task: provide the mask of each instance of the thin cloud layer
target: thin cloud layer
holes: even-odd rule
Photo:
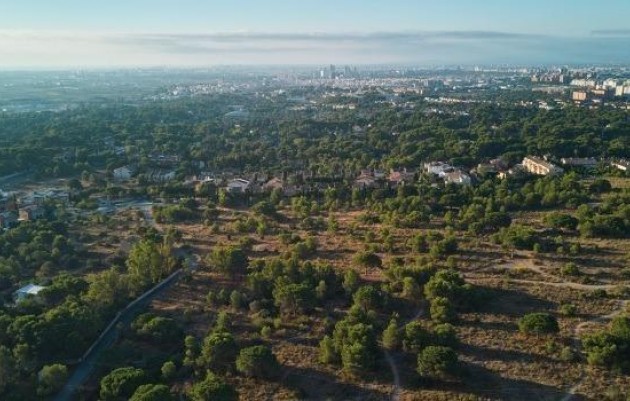
[[[96,66],[167,65],[252,64],[402,63],[415,64],[460,64],[501,63],[525,64],[564,63],[617,63],[630,62],[630,54],[624,50],[630,45],[630,30],[596,31],[588,38],[570,38],[488,31],[379,32],[363,33],[266,33],[244,32],[209,33],[101,33],[14,31],[0,31],[0,66]]]

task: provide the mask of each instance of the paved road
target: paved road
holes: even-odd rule
[[[120,334],[121,328],[129,325],[138,312],[144,308],[153,300],[176,282],[183,270],[178,270],[166,279],[134,301],[123,310],[117,316],[104,331],[92,347],[86,353],[79,364],[74,369],[70,378],[61,391],[54,399],[54,401],[71,401],[74,394],[86,381],[95,370],[103,353],[112,346]],[[192,269],[196,268],[196,262],[188,262]]]

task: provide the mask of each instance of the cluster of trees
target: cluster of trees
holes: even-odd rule
[[[0,390],[3,399],[31,399],[38,388],[37,382],[30,386],[21,385],[39,380],[35,373],[54,362],[71,362],[82,355],[97,337],[108,321],[120,307],[168,274],[177,266],[168,246],[163,243],[144,240],[134,246],[130,253],[126,269],[116,267],[89,276],[85,279],[65,274],[57,275],[36,298],[20,302],[17,307],[0,310],[0,342],[3,348],[1,365],[5,367],[4,383]],[[171,322],[158,318],[151,318],[137,327],[138,335],[162,339],[172,339],[176,333]],[[53,385],[39,384],[49,390],[38,390],[51,393]],[[46,237],[45,232],[36,237],[36,241],[43,242]],[[49,233],[50,241],[55,242],[53,233]]]
[[[614,318],[608,329],[586,336],[582,339],[582,343],[587,356],[589,364],[607,367],[613,369],[626,373],[630,370],[630,317],[626,316],[620,316]]]
[[[199,204],[193,199],[186,199],[176,205],[172,205],[157,207],[153,207],[153,216],[158,223],[176,223],[189,222],[199,218],[200,214],[197,209]]]
[[[23,280],[29,280],[36,276],[42,277],[42,279],[56,275],[61,271],[76,268],[80,265],[79,260],[86,256],[78,251],[68,239],[68,224],[58,220],[39,220],[32,222],[25,222],[10,230],[0,232],[0,290],[5,290],[13,288]]]

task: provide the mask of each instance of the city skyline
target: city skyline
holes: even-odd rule
[[[197,1],[138,0],[126,3],[116,0],[88,7],[75,0],[62,0],[55,3],[31,0],[0,5],[0,68],[38,67],[181,66],[240,64],[415,64],[424,65],[447,64],[528,64],[629,63],[630,31],[625,20],[630,11],[630,2],[607,0],[601,2],[571,1],[544,2],[540,0],[517,2],[484,1],[482,6],[463,0],[436,2],[398,0],[363,2],[352,0],[334,2],[327,0],[302,4],[283,0],[272,0],[263,4],[242,0],[225,3]]]

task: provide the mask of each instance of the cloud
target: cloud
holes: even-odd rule
[[[501,63],[508,64],[587,63],[630,62],[630,55],[620,50],[630,46],[630,35],[624,37],[620,30],[613,35],[594,34],[583,38],[568,38],[538,35],[487,31],[429,31],[313,33],[228,32],[208,33],[151,33],[0,31],[0,67],[15,65],[39,66],[44,65],[87,66],[166,65],[251,64],[326,64],[330,63],[367,64],[397,63],[416,64],[482,64]]]
[[[610,29],[608,30],[595,30],[591,32],[592,35],[597,36],[630,36],[630,29]]]

